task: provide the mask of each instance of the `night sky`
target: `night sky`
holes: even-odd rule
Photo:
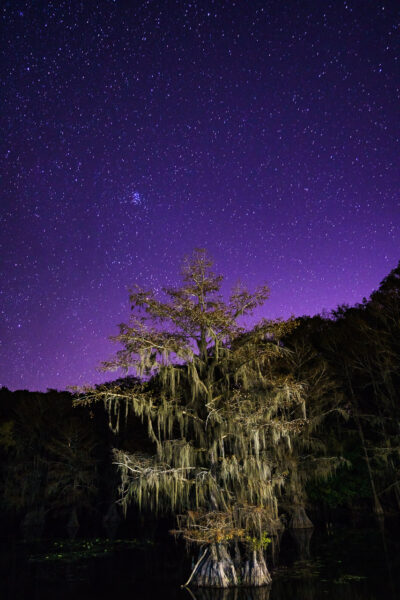
[[[258,316],[312,315],[344,303],[356,303],[369,294],[400,259],[400,109],[400,3],[373,0],[175,1],[14,1],[2,2],[1,115],[1,318],[0,385],[35,390],[102,381],[107,377],[95,368],[115,350],[107,339],[129,315],[128,290],[135,282],[156,289],[176,284],[183,255],[204,246],[215,259],[216,271],[225,275],[224,293],[240,279],[251,287],[268,282],[272,296]]]

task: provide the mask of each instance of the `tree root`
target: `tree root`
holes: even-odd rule
[[[265,561],[263,554],[260,552],[253,551],[251,557],[246,562],[243,570],[242,581],[243,586],[257,587],[270,584],[272,580]]]
[[[199,587],[208,587],[225,588],[237,586],[239,582],[234,564],[225,546],[221,544],[211,544],[205,551],[197,563],[188,581],[185,585],[186,586],[192,581],[193,585]]]

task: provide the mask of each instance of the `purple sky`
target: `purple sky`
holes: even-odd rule
[[[251,287],[268,281],[272,295],[261,314],[268,317],[319,313],[343,303],[355,303],[369,294],[400,259],[400,170],[399,166],[400,86],[399,2],[370,0],[178,1],[9,1],[2,8],[1,215],[1,318],[0,385],[36,390],[105,380],[95,367],[114,350],[107,339],[129,315],[127,290],[134,282],[157,288],[176,283],[182,257],[196,246],[207,248],[229,287],[240,279]]]

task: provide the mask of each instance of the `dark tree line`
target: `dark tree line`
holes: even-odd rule
[[[342,395],[344,408],[348,413],[348,422],[340,423],[330,431],[332,449],[336,445],[349,460],[349,468],[338,473],[336,479],[324,488],[320,486],[319,491],[328,503],[349,505],[370,499],[374,513],[379,515],[387,511],[398,511],[400,506],[400,273],[400,263],[382,282],[378,290],[371,294],[370,298],[353,307],[340,306],[328,320],[318,317],[302,319],[296,335],[308,340],[328,363],[332,376]],[[313,491],[312,497],[318,497],[317,486]]]

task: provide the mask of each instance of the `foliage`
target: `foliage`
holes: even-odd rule
[[[0,445],[3,460],[1,473],[3,510],[14,512],[22,516],[38,514],[57,517],[73,510],[91,510],[99,492],[96,466],[98,462],[99,437],[94,428],[94,424],[85,411],[73,409],[71,394],[52,391],[46,393],[10,392],[2,390],[1,398]]]
[[[14,421],[5,421],[2,423],[0,423],[0,446],[7,451],[14,447],[16,443],[14,437]]]
[[[264,319],[248,332],[238,324],[238,317],[249,314],[268,297],[268,287],[262,286],[252,294],[242,287],[236,287],[226,304],[219,295],[222,277],[213,274],[211,262],[203,251],[197,251],[184,265],[181,288],[164,290],[165,300],[158,298],[153,292],[137,289],[131,294],[132,316],[129,324],[120,324],[120,333],[113,339],[122,345],[115,358],[103,364],[105,369],[132,369],[134,375],[144,378],[130,389],[105,386],[84,390],[78,403],[85,404],[102,399],[118,424],[120,410],[132,411],[147,424],[149,437],[154,445],[154,454],[130,453],[120,449],[115,451],[115,461],[122,473],[121,496],[125,508],[131,502],[159,511],[168,510],[179,513],[178,530],[188,542],[199,543],[238,539],[245,543],[248,537],[261,539],[265,531],[274,532],[278,526],[278,498],[285,483],[284,466],[294,438],[300,433],[306,420],[303,385],[280,367],[287,352],[281,341],[297,324],[293,321],[269,321]]]
[[[65,509],[72,507],[79,508],[90,506],[92,498],[96,496],[97,491],[96,480],[96,457],[95,453],[98,443],[92,431],[86,427],[84,423],[75,418],[62,424],[46,444],[46,448],[49,458],[47,468],[47,480],[45,492],[46,496],[50,498],[54,507]]]
[[[344,507],[346,508],[353,507],[356,502],[359,503],[366,499],[370,499],[371,495],[371,491],[368,481],[368,473],[360,455],[351,454],[347,457],[352,467],[345,465],[338,468],[336,472],[327,479],[321,480],[314,479],[307,484],[307,494],[312,504],[321,504],[330,508]]]
[[[400,418],[399,386],[400,380],[400,263],[382,282],[378,290],[372,293],[370,298],[353,307],[342,306],[332,313],[331,318],[317,316],[311,319],[303,319],[297,332],[300,337],[308,336],[328,364],[334,380],[343,398],[343,407],[349,416],[348,423],[338,426],[331,419],[323,429],[325,438],[332,449],[341,447],[341,454],[351,455],[357,445],[354,471],[349,476],[343,469],[335,485],[341,487],[338,497],[334,500],[335,493],[332,488],[327,494],[329,502],[342,502],[341,498],[347,493],[361,500],[366,496],[365,482],[369,487],[375,513],[383,513],[382,503],[386,502],[389,508],[400,507],[400,431],[398,425]],[[355,477],[360,482],[357,486],[350,481],[343,481]],[[363,469],[358,464],[360,460],[364,462]],[[329,488],[335,479],[329,481]]]
[[[344,406],[343,396],[329,364],[320,352],[315,348],[301,324],[285,341],[290,351],[287,355],[287,365],[288,371],[295,378],[302,381],[305,392],[305,404],[307,412],[307,417],[301,434],[295,438],[291,452],[287,457],[287,483],[285,487],[285,497],[281,505],[290,511],[290,507],[304,507],[307,502],[307,487],[310,482],[317,481],[323,486],[325,481],[333,476],[336,470],[341,466],[348,463],[342,455],[343,448],[336,438],[334,442],[329,434],[330,428],[339,421],[342,426],[344,420],[348,420],[348,414]]]
[[[264,532],[263,532],[261,536],[259,537],[260,538],[247,536],[246,541],[249,545],[252,550],[260,551],[261,550],[266,550],[269,545],[270,545],[272,541],[270,537]]]

